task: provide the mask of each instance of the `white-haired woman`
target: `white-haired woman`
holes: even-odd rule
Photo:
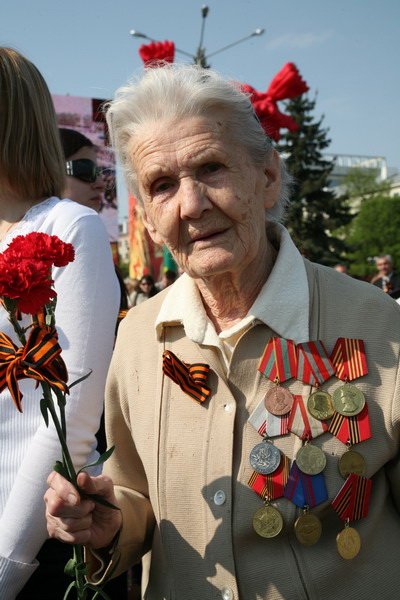
[[[76,491],[57,474],[51,473],[46,497],[49,533],[66,541],[87,544],[93,581],[117,565],[118,572],[152,548],[152,563],[146,596],[149,600],[203,598],[285,600],[300,598],[350,598],[395,597],[399,584],[400,489],[399,464],[400,407],[398,381],[400,315],[397,305],[373,288],[322,266],[312,265],[299,254],[285,228],[279,224],[287,198],[287,179],[282,163],[262,129],[245,94],[211,70],[175,65],[146,70],[141,80],[119,90],[108,110],[108,124],[131,190],[142,203],[146,228],[156,243],[165,243],[184,273],[174,285],[131,311],[120,330],[108,382],[108,435],[118,448],[106,467],[106,477],[94,479],[82,474],[80,483],[88,492],[96,490],[121,507],[121,511],[106,510],[78,497]],[[275,440],[260,450],[260,463],[270,462],[269,455],[280,457],[282,469],[265,471],[262,483],[252,467],[260,468],[256,451],[250,464],[249,455],[263,441],[262,428],[267,414],[263,397],[275,398],[277,384],[259,372],[260,359],[272,337],[299,343],[320,339],[331,353],[338,338],[361,338],[368,350],[368,375],[363,371],[362,387],[368,402],[374,437],[360,446],[367,466],[366,477],[375,477],[368,517],[359,525],[366,545],[351,563],[336,553],[335,538],[343,527],[330,504],[344,483],[337,467],[347,446],[320,426],[311,448],[327,461],[324,489],[313,490],[314,480],[306,479],[313,492],[298,509],[300,488],[295,498],[282,498],[286,469],[302,446],[302,427],[269,431]],[[293,406],[305,406],[313,383],[291,364],[285,386],[297,400]],[[322,389],[332,393],[342,382],[332,376]],[[314,520],[299,527],[298,517],[311,510]],[[314,545],[319,530],[318,517],[324,530],[319,543]],[[263,508],[262,498],[272,503]]]
[[[106,232],[101,220],[93,211],[69,200],[60,200],[65,184],[65,166],[51,97],[45,82],[36,67],[16,50],[1,47],[0,55],[0,251],[4,251],[16,236],[34,232],[44,232],[74,245],[76,258],[68,267],[53,269],[54,286],[57,293],[56,320],[63,357],[69,371],[70,383],[93,369],[92,375],[83,383],[71,389],[66,408],[69,445],[74,463],[78,468],[97,456],[95,434],[98,428],[103,406],[105,375],[110,360],[118,311],[119,291]],[[47,537],[45,520],[42,516],[43,500],[48,470],[60,456],[61,450],[54,427],[46,427],[40,411],[41,388],[35,389],[35,381],[26,379],[19,382],[23,397],[23,415],[17,411],[7,387],[0,395],[0,599],[13,600],[23,587],[20,598],[61,598],[64,590],[63,563],[58,560],[58,548],[54,540],[45,541]],[[17,342],[5,309],[0,309],[0,330]],[[30,325],[29,315],[23,315],[21,326]],[[41,565],[35,560],[39,553]]]

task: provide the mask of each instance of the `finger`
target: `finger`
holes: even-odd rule
[[[75,505],[79,503],[80,499],[79,494],[73,484],[71,483],[62,476],[54,471],[48,476],[47,482],[51,489],[55,492],[57,496],[65,502],[71,505]]]
[[[102,496],[107,499],[114,499],[114,488],[112,480],[108,477],[102,475],[95,477],[89,476],[85,471],[79,474],[77,482],[80,489],[84,492],[88,494],[97,494]]]
[[[65,502],[50,488],[45,494],[44,499],[47,509],[48,514],[58,517],[65,518],[81,518],[91,513],[95,509],[95,504],[92,500],[88,499],[81,500],[78,505],[71,505]]]

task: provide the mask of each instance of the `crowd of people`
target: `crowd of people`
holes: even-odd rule
[[[111,598],[122,600],[128,595],[127,574],[147,556],[142,593],[147,600],[179,600],[215,598],[226,600],[319,600],[395,598],[399,585],[400,489],[399,310],[400,279],[388,254],[376,258],[378,273],[372,285],[348,277],[346,264],[330,268],[312,263],[300,255],[283,223],[292,179],[257,118],[246,93],[210,69],[177,64],[146,69],[140,78],[119,89],[107,109],[108,128],[129,188],[142,206],[144,224],[153,242],[167,246],[182,275],[166,270],[158,283],[147,273],[138,280],[123,279],[113,262],[105,228],[97,215],[105,188],[93,143],[78,131],[58,129],[50,93],[38,69],[26,58],[10,48],[0,48],[0,252],[18,235],[44,231],[74,245],[76,261],[53,271],[59,344],[72,381],[92,371],[91,376],[72,389],[67,401],[68,440],[76,468],[94,460],[105,399],[105,436],[115,451],[102,468],[78,474],[79,491],[52,466],[61,454],[54,428],[45,424],[40,410],[40,391],[29,378],[19,383],[24,394],[22,415],[16,411],[7,386],[0,396],[0,600],[61,599],[68,584],[61,571],[69,544],[85,545],[88,582],[103,585]],[[4,310],[0,315],[0,331],[16,339]],[[127,311],[114,342],[119,310]],[[93,493],[120,509],[91,500]],[[28,315],[22,315],[21,327],[29,326]]]

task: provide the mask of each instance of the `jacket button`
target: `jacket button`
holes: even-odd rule
[[[232,403],[228,403],[224,405],[224,410],[229,413],[231,413],[233,409]]]
[[[221,591],[221,595],[223,600],[233,600],[234,597],[232,589],[228,587],[224,587]]]
[[[215,494],[213,499],[214,503],[214,504],[219,506],[224,504],[226,500],[226,495],[224,491],[222,490],[218,490]]]

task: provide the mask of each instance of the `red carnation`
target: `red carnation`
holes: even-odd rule
[[[151,42],[146,45],[142,45],[139,49],[139,53],[144,63],[146,68],[156,67],[165,62],[173,63],[174,59],[175,47],[174,42],[166,41],[162,42]]]
[[[60,240],[57,236],[37,232],[33,232],[23,236],[16,236],[4,253],[5,256],[12,256],[16,259],[31,259],[45,261],[57,267],[65,266],[74,260],[74,250],[73,246]]]
[[[5,251],[0,257],[0,296],[16,300],[18,309],[22,312],[29,314],[36,314],[42,310],[45,304],[55,297],[56,293],[51,287],[54,282],[50,277],[50,268],[48,262],[41,261],[23,258],[16,260],[11,255],[7,256]]]

